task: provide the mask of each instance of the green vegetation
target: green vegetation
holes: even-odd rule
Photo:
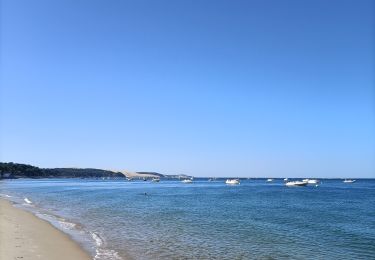
[[[43,170],[37,167],[29,165],[24,164],[20,164],[9,162],[11,163],[5,163],[1,162],[0,165],[1,178],[9,178],[17,176],[26,176],[31,178],[38,177],[44,177],[44,173]]]
[[[106,170],[86,168],[40,168],[33,166],[25,164],[21,164],[9,162],[10,163],[0,162],[0,178],[84,178],[107,177],[125,177],[122,173],[118,172],[114,172]]]

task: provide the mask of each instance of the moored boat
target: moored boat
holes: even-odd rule
[[[152,182],[159,182],[160,180],[160,178],[156,178],[156,177],[152,179]]]
[[[239,179],[227,179],[225,183],[229,185],[236,185],[240,184],[240,183]]]
[[[319,182],[319,180],[315,179],[304,179],[303,182],[306,182],[308,184],[318,184]]]
[[[289,181],[284,184],[287,186],[305,186],[309,183],[302,181]]]
[[[191,179],[185,179],[181,181],[183,182],[181,183],[190,184],[194,181]]]

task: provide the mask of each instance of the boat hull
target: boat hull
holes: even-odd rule
[[[228,180],[230,179],[226,180],[225,184],[226,183],[228,185],[236,185],[240,184],[239,180]]]
[[[291,182],[287,182],[285,185],[289,187],[296,187],[307,186],[308,183],[306,182],[295,181]]]

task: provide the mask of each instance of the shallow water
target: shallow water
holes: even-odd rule
[[[139,181],[127,182],[123,180],[51,179],[31,180],[19,179],[0,181],[0,196],[13,200],[20,207],[28,209],[68,233],[92,253],[95,259],[375,259],[375,180],[360,180],[352,184],[345,184],[340,180],[325,180],[318,186],[287,188],[280,179],[268,184],[263,180],[242,180],[239,186],[226,186],[223,180],[209,182],[205,179],[195,180],[193,184],[186,184],[176,181],[161,181],[157,183]]]

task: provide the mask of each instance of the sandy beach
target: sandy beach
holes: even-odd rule
[[[58,230],[47,222],[38,218],[29,212],[13,207],[10,202],[0,199],[0,260],[28,259],[32,260],[36,259],[43,260],[86,260],[91,259],[88,253],[84,251],[81,247],[69,238],[69,236]]]

